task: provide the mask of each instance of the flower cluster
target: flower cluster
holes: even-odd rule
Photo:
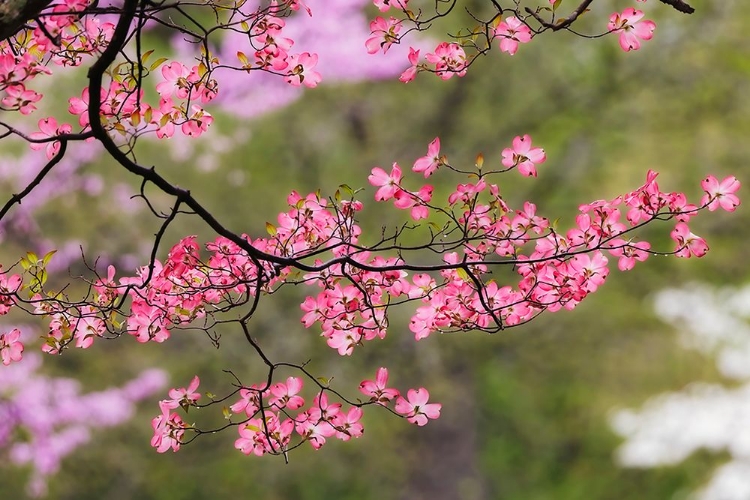
[[[329,401],[329,394],[338,395],[320,386],[307,409],[305,400],[301,395],[304,386],[303,379],[289,376],[285,381],[263,386],[255,385],[239,388],[239,398],[225,412],[225,418],[239,417],[241,421],[236,424],[239,436],[235,442],[235,448],[247,455],[283,454],[307,441],[315,449],[321,448],[327,440],[333,438],[345,441],[362,436],[364,429],[361,419],[366,406],[374,404],[386,406],[395,400],[394,411],[411,423],[421,426],[426,425],[429,419],[439,418],[441,407],[440,403],[428,403],[430,393],[424,388],[408,390],[405,399],[397,389],[387,387],[388,373],[387,368],[379,368],[374,379],[360,382],[359,391],[369,399],[348,404],[348,409],[342,403]],[[185,432],[196,431],[194,426],[186,423],[173,409],[180,407],[186,412],[192,407],[199,407],[197,402],[201,395],[196,392],[200,382],[196,375],[187,389],[172,389],[169,393],[170,399],[159,402],[161,413],[151,421],[154,432],[151,444],[160,454],[168,450],[178,451],[183,442]]]
[[[132,61],[129,57],[107,73],[97,100],[97,114],[104,130],[122,138],[124,143],[144,134],[154,134],[160,139],[172,137],[178,129],[186,136],[197,137],[205,133],[214,120],[204,106],[215,98],[219,90],[217,81],[213,76],[214,68],[220,66],[220,59],[205,50],[197,64],[187,65],[164,58],[150,60],[154,50],[139,54],[140,60]],[[0,42],[0,110],[32,114],[43,95],[27,87],[38,74],[53,74],[49,64],[61,66],[80,66],[85,59],[97,57],[108,47],[114,33],[115,25],[89,13],[89,0],[65,0],[25,28],[24,35]],[[247,42],[254,50],[251,62],[243,52],[236,53],[241,65],[233,69],[248,71],[260,70],[281,75],[289,85],[315,87],[321,80],[320,74],[313,69],[317,64],[318,54],[306,52],[293,55],[289,51],[295,41],[281,33],[285,25],[284,18],[304,4],[299,1],[286,0],[249,12],[236,8],[233,13],[242,18],[235,23],[246,28]],[[38,120],[39,131],[28,134],[32,149],[45,149],[50,160],[59,150],[60,144],[57,138],[74,132],[72,125],[59,123],[53,116]],[[70,97],[68,111],[78,118],[79,130],[75,132],[84,134],[91,131],[89,112],[91,101],[90,91],[86,86],[78,97]],[[161,79],[155,85],[159,98],[158,104],[149,104],[143,85],[143,77],[161,68]],[[154,16],[159,12],[160,6],[150,6],[142,16]]]
[[[38,273],[19,275],[0,274],[0,313],[6,314],[16,303],[19,291],[29,288],[35,292],[31,300],[36,313],[51,318],[43,351],[56,355],[71,345],[86,349],[99,337],[129,334],[139,342],[166,342],[174,328],[211,318],[294,282],[320,288],[301,303],[303,325],[309,328],[317,324],[328,345],[342,355],[351,355],[356,347],[387,334],[389,309],[400,302],[418,302],[409,326],[417,341],[433,333],[474,329],[492,331],[524,323],[543,312],[573,308],[603,283],[609,272],[607,255],[617,258],[620,271],[630,270],[654,252],[649,242],[636,239],[634,230],[655,220],[675,219],[676,223],[671,234],[676,246],[670,253],[679,257],[702,256],[709,250],[704,240],[690,231],[688,223],[701,209],[733,211],[740,202],[735,194],[741,185],[733,176],[720,181],[710,175],[701,182],[705,194],[699,205],[689,204],[684,194],[660,190],[655,172],[649,171],[644,186],[611,200],[600,200],[581,206],[574,227],[563,233],[536,213],[536,205],[526,201],[521,208],[511,209],[479,164],[475,181],[457,185],[443,206],[432,199],[433,187],[427,184],[414,191],[407,189],[401,168],[395,163],[389,173],[374,167],[368,181],[376,188],[375,201],[392,201],[397,210],[408,210],[413,220],[427,219],[435,227],[440,227],[441,243],[432,240],[425,247],[444,248],[441,264],[412,268],[400,257],[358,245],[362,231],[356,219],[364,204],[354,198],[343,200],[340,193],[328,201],[316,193],[303,197],[294,191],[288,198],[289,210],[278,215],[277,224],[267,224],[268,237],[233,240],[221,237],[207,244],[208,257],[203,257],[196,236],[187,236],[172,247],[165,261],[155,260],[134,275],[115,279],[116,269],[111,265],[106,276],[92,282],[93,300],[85,303],[63,302],[55,294],[41,294]],[[547,158],[526,134],[515,138],[512,147],[502,150],[503,171],[516,169],[525,176],[536,175],[536,166]],[[429,176],[441,168],[452,169],[437,138],[429,145],[427,154],[414,162],[412,172]],[[0,337],[0,352],[5,365],[21,358],[24,347],[11,331]],[[520,278],[515,285],[499,286],[490,275],[493,266],[512,264]],[[301,279],[295,267],[305,258],[315,259]],[[397,234],[390,242],[401,249]]]
[[[495,16],[486,22],[473,18],[481,23],[466,35],[459,33],[453,36],[454,42],[440,42],[433,51],[424,55],[424,61],[420,61],[420,50],[411,46],[408,55],[409,66],[398,79],[405,83],[412,81],[420,71],[430,72],[445,80],[458,76],[463,77],[475,58],[491,50],[496,40],[500,51],[512,55],[516,54],[520,45],[531,42],[533,38],[547,30],[558,30],[555,19],[546,22],[537,12],[526,16],[518,5],[515,9],[509,8],[504,11],[515,14],[505,17]],[[399,34],[406,23],[413,25],[405,32],[426,30],[434,18],[420,11],[416,13],[406,8],[407,1],[392,2],[380,0],[372,0],[382,13],[389,10],[393,6],[402,11],[404,18],[390,17],[389,21],[377,16],[371,23],[372,36],[366,41],[367,53],[374,54],[380,52],[386,53],[392,44],[401,42],[405,35]],[[653,21],[643,19],[644,12],[628,7],[621,13],[615,12],[610,17],[606,33],[619,33],[619,45],[625,51],[638,50],[643,42],[652,38],[656,25]],[[559,7],[560,1],[550,0],[553,13]],[[526,12],[533,12],[527,7]],[[480,37],[484,43],[479,42]]]

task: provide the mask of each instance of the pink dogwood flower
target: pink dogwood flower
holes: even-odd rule
[[[516,17],[512,16],[501,22],[495,29],[495,36],[500,38],[500,47],[501,51],[514,55],[518,49],[519,43],[527,43],[531,40],[532,36],[531,30],[520,20]]]
[[[619,44],[623,51],[637,50],[641,47],[641,40],[646,41],[652,39],[656,24],[650,20],[642,20],[644,13],[631,7],[625,9],[621,14],[616,12],[611,15],[608,27],[611,32],[619,32]]]
[[[619,257],[618,264],[618,270],[623,271],[633,270],[636,261],[644,262],[648,257],[651,244],[646,241],[630,242],[620,239],[615,239],[610,242],[612,248],[608,251],[614,256]]]
[[[384,170],[378,167],[373,168],[370,175],[367,177],[370,184],[380,188],[376,191],[375,198],[378,201],[386,201],[394,197],[394,196],[400,189],[399,185],[401,181],[402,175],[401,169],[398,164],[394,162],[392,168],[391,173],[387,174]]]
[[[516,166],[521,174],[527,176],[537,176],[535,165],[546,162],[546,154],[542,148],[531,148],[532,140],[528,134],[521,137],[518,136],[513,139],[512,148],[507,148],[502,151],[503,158],[502,163],[505,166],[511,168]]]
[[[676,242],[678,246],[675,255],[678,257],[688,258],[692,256],[701,257],[705,255],[709,249],[704,239],[690,232],[689,227],[684,222],[678,222],[671,234],[672,239]]]
[[[413,172],[422,172],[425,178],[429,177],[433,173],[437,170],[440,165],[443,164],[444,159],[440,155],[440,138],[435,138],[429,145],[427,155],[416,160],[412,168]]]
[[[373,36],[367,39],[365,43],[368,54],[374,54],[382,49],[385,55],[393,43],[398,43],[399,39],[398,33],[401,28],[401,20],[391,17],[388,21],[381,17],[378,17],[370,23],[370,28]]]
[[[740,182],[733,176],[729,176],[720,182],[713,176],[709,176],[700,183],[706,193],[701,200],[701,205],[706,206],[709,211],[714,211],[719,208],[731,212],[735,210],[740,203],[739,198],[734,194],[740,187]]]
[[[201,396],[196,391],[200,383],[199,377],[196,375],[187,388],[181,388],[171,389],[168,394],[171,399],[162,401],[167,408],[173,409],[181,406],[186,411],[189,406],[193,406]]]
[[[62,134],[68,134],[72,132],[72,127],[68,124],[63,124],[59,125],[54,117],[50,117],[39,120],[38,124],[40,131],[29,134],[30,139],[41,140],[52,138]],[[46,148],[46,154],[48,159],[52,159],[59,151],[61,146],[59,141],[49,141],[47,142],[38,142],[30,143],[29,146],[34,150],[38,150]]]
[[[407,398],[398,397],[395,408],[396,412],[406,417],[408,422],[421,426],[427,425],[429,419],[435,419],[439,418],[442,405],[438,403],[426,403],[429,399],[429,392],[423,387],[418,389],[409,389],[407,393]]]
[[[0,334],[0,357],[4,365],[8,365],[12,362],[16,362],[21,360],[24,347],[20,340],[21,331],[17,329],[14,329],[4,334]]]
[[[410,46],[409,52],[408,59],[411,66],[408,68],[400,75],[399,80],[404,83],[407,83],[413,80],[416,76],[418,69],[419,58],[420,50],[416,50]]]
[[[370,401],[374,401],[378,404],[383,405],[387,404],[391,400],[400,396],[399,390],[387,387],[388,377],[388,371],[386,367],[382,367],[377,370],[376,374],[375,381],[365,380],[361,382],[359,388],[360,392],[366,396],[370,397]]]
[[[319,72],[313,70],[318,61],[318,55],[305,52],[298,55],[291,55],[287,60],[288,65],[291,69],[285,80],[288,83],[293,86],[298,87],[304,84],[307,88],[314,88],[321,82],[322,78]]]
[[[293,410],[301,408],[304,404],[304,399],[297,394],[302,390],[303,384],[302,378],[294,377],[288,377],[286,383],[281,382],[275,384],[270,387],[270,391],[275,397],[268,401],[270,405],[278,409],[287,408]]]
[[[451,78],[455,75],[462,77],[466,74],[467,68],[465,51],[461,46],[455,43],[443,42],[438,45],[433,53],[428,53],[425,57],[429,63],[435,64],[435,72],[441,79],[446,80]]]
[[[163,412],[152,420],[152,426],[154,434],[151,440],[151,446],[155,448],[158,453],[163,453],[170,449],[174,452],[178,451],[182,443],[181,441],[186,425],[178,414],[174,413],[170,413],[170,408],[163,400],[159,405]]]

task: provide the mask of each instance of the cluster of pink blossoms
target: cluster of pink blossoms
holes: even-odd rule
[[[200,63],[189,66],[162,58],[148,65],[151,50],[141,55],[140,63],[147,74],[161,66],[162,80],[156,86],[160,98],[157,106],[146,102],[139,75],[135,75],[132,63],[122,63],[111,72],[101,91],[99,113],[105,130],[119,134],[125,143],[142,134],[153,133],[159,138],[172,137],[178,129],[185,135],[195,137],[202,135],[213,122],[213,116],[203,107],[217,96],[218,84],[212,76],[213,67],[221,66],[218,58],[208,53],[203,54]],[[26,86],[38,74],[50,74],[49,62],[62,66],[79,66],[85,58],[96,56],[106,48],[114,32],[114,24],[92,16],[74,14],[89,8],[89,0],[64,0],[52,8],[48,15],[41,16],[24,39],[15,39],[12,49],[8,40],[0,42],[0,109],[31,114],[43,95]],[[250,57],[242,51],[237,52],[241,70],[260,70],[281,75],[290,86],[316,87],[322,78],[316,69],[318,54],[306,52],[290,54],[294,41],[284,33],[285,22],[283,17],[302,8],[311,16],[311,10],[300,1],[286,0],[246,14],[237,7],[236,13],[244,18],[234,22],[245,30],[253,51]],[[420,62],[420,50],[411,47],[408,54],[409,66],[400,76],[400,81],[409,82],[421,71],[433,72],[444,80],[465,75],[475,55],[467,55],[465,42],[442,42]],[[610,17],[609,30],[620,34],[620,44],[623,50],[637,50],[641,41],[651,39],[655,26],[652,21],[643,20],[643,11],[629,8]],[[488,36],[488,43],[498,40],[501,51],[514,55],[520,44],[530,42],[534,34],[527,19],[517,15],[496,19]],[[402,19],[377,17],[370,25],[372,35],[365,43],[368,53],[387,52],[391,45],[401,41]],[[54,137],[75,132],[70,124],[58,122],[53,116],[38,120],[39,131],[28,135],[33,149],[46,149],[47,157],[52,158],[60,149]],[[78,116],[81,134],[90,130],[88,113],[89,91],[86,87],[79,96],[70,99],[69,113]],[[419,15],[407,9],[408,0],[374,0],[375,5],[382,13],[392,9],[405,15],[406,21],[419,23]]]
[[[356,215],[364,205],[353,197],[324,199],[318,194],[288,196],[289,210],[279,215],[277,225],[267,224],[268,238],[219,238],[206,245],[207,259],[193,235],[173,246],[164,262],[155,260],[132,276],[115,279],[115,267],[90,283],[93,299],[73,303],[60,293],[43,293],[44,261],[30,263],[22,274],[0,273],[0,316],[22,302],[50,320],[42,351],[55,355],[70,347],[89,348],[97,338],[129,334],[139,342],[165,342],[174,330],[200,320],[207,325],[224,313],[257,300],[288,283],[319,287],[319,291],[302,302],[302,323],[309,328],[317,324],[328,345],[342,356],[387,333],[389,307],[411,302],[417,304],[409,326],[417,341],[435,333],[470,330],[495,331],[527,322],[545,311],[570,310],[604,283],[609,272],[607,255],[617,258],[620,271],[628,270],[654,253],[649,242],[636,240],[633,231],[656,219],[675,219],[672,238],[676,257],[702,256],[709,250],[704,240],[691,232],[688,224],[700,209],[735,211],[740,183],[733,177],[704,179],[701,205],[690,204],[683,193],[661,192],[652,171],[642,187],[616,198],[582,205],[574,227],[563,234],[536,212],[536,205],[527,201],[520,210],[509,207],[480,165],[470,182],[458,185],[445,204],[435,203],[431,184],[407,190],[401,167],[395,162],[389,173],[376,166],[369,177],[377,201],[393,201],[393,206],[437,227],[424,247],[439,251],[443,261],[429,265],[410,265],[403,259],[400,233],[369,246],[361,246]],[[281,453],[307,440],[316,449],[331,437],[347,440],[362,435],[362,406],[395,402],[393,411],[419,426],[440,415],[440,404],[430,403],[427,389],[409,389],[405,397],[387,385],[387,370],[381,367],[374,381],[362,381],[360,391],[370,400],[344,404],[328,400],[333,391],[322,384],[306,410],[300,378],[239,388],[239,398],[228,411],[243,418],[235,446],[245,454]],[[164,139],[179,131],[188,136],[200,136],[214,120],[202,106],[214,100],[219,88],[211,72],[222,64],[206,50],[193,66],[160,58],[148,65],[151,52],[140,54],[137,64],[125,61],[111,68],[96,103],[102,127],[129,140],[149,131]],[[46,65],[79,66],[84,57],[98,57],[114,36],[114,25],[90,15],[76,15],[90,6],[87,0],[64,0],[24,29],[25,36],[0,42],[0,102],[3,110],[31,114],[42,96],[26,85],[38,75],[51,73]],[[294,41],[286,35],[283,16],[307,6],[299,0],[287,0],[247,14],[235,7],[231,27],[247,35],[253,53],[237,52],[241,72],[259,70],[280,75],[289,85],[315,87],[320,81],[315,53],[290,54]],[[420,70],[432,72],[444,80],[464,75],[475,56],[498,41],[500,50],[511,55],[544,29],[533,30],[529,23],[542,18],[517,15],[493,18],[485,33],[487,48],[461,40],[440,43],[420,61],[420,51],[411,47],[401,81],[410,82]],[[171,410],[198,406],[198,376],[185,388],[173,389],[160,405],[161,414],[153,419],[153,446],[160,452],[178,449],[192,426]],[[619,33],[622,50],[635,50],[652,36],[655,26],[638,10],[630,8],[610,16],[609,31]],[[546,157],[526,134],[502,151],[502,166],[534,177]],[[364,44],[369,53],[386,52],[401,39],[404,19],[378,17],[370,24],[372,35]],[[61,150],[57,136],[73,133],[73,127],[49,117],[38,120],[39,131],[28,135],[33,149],[45,148],[49,159]],[[449,164],[436,138],[411,169],[427,178]],[[19,329],[0,334],[0,359],[7,365],[22,360],[24,348]],[[68,101],[83,134],[91,131],[89,89]],[[162,79],[156,84],[159,106],[148,105],[140,78],[160,68]],[[490,275],[493,267],[511,265],[520,277],[517,283],[501,287]],[[409,22],[419,22],[404,0],[373,0],[380,11],[400,10]],[[20,291],[29,291],[31,299],[21,299]]]
[[[303,197],[293,192],[288,198],[290,209],[280,214],[277,225],[268,224],[269,237],[244,240],[259,252],[296,261],[307,256],[316,256],[314,267],[320,270],[305,273],[303,283],[320,287],[319,295],[306,298],[302,305],[304,326],[319,324],[329,345],[345,356],[365,341],[385,337],[388,325],[387,310],[395,300],[423,302],[411,320],[411,329],[418,340],[436,331],[500,328],[526,322],[544,310],[571,309],[603,282],[608,273],[606,253],[618,258],[618,268],[627,271],[650,254],[650,243],[633,239],[632,230],[657,218],[674,218],[677,223],[672,233],[678,257],[701,256],[708,250],[703,239],[690,232],[687,222],[702,208],[732,210],[740,203],[735,193],[741,184],[732,176],[720,182],[710,175],[702,183],[705,193],[699,206],[688,203],[685,194],[661,192],[656,181],[657,173],[649,172],[645,185],[618,198],[582,205],[575,227],[563,235],[551,227],[547,219],[537,215],[535,204],[526,201],[522,209],[511,209],[481,171],[476,182],[458,185],[443,207],[432,203],[432,186],[424,185],[414,192],[405,188],[401,170],[396,163],[389,174],[375,167],[368,181],[377,188],[376,201],[394,200],[394,208],[408,210],[414,220],[436,217],[449,218],[444,233],[462,232],[453,246],[461,251],[444,252],[443,262],[410,277],[406,263],[398,256],[386,256],[358,247],[361,231],[355,216],[364,206],[359,200],[323,200],[318,193]],[[92,282],[93,302],[68,305],[37,293],[32,298],[36,313],[52,318],[43,351],[57,354],[73,343],[78,348],[89,348],[97,337],[127,333],[140,342],[168,340],[171,329],[229,309],[293,281],[294,268],[251,256],[236,243],[221,237],[205,246],[211,255],[204,260],[195,236],[188,236],[172,248],[163,264],[160,260],[140,269],[135,277],[125,277],[115,282],[115,268],[110,266],[107,277]],[[503,166],[533,176],[537,165],[546,159],[542,148],[532,148],[530,136],[515,137],[512,148],[503,149]],[[511,262],[521,277],[516,288],[481,280],[490,270],[492,254]],[[427,154],[415,161],[412,171],[428,176],[447,164],[437,139],[430,144]],[[7,313],[24,287],[21,276],[2,274],[0,278],[1,313]],[[21,355],[18,340],[8,333],[2,340],[3,360],[15,360]],[[120,323],[106,312],[124,305],[129,298],[130,308]],[[319,257],[329,251],[334,263],[325,265]]]
[[[303,380],[297,377],[289,377],[283,382],[279,382],[263,388],[258,385],[239,388],[239,399],[230,406],[226,418],[237,415],[243,420],[237,424],[239,437],[235,442],[235,448],[247,455],[281,454],[307,441],[315,449],[322,447],[330,437],[345,441],[362,436],[365,430],[361,422],[363,407],[373,404],[386,406],[395,400],[394,411],[411,423],[421,426],[426,425],[429,419],[439,418],[441,404],[428,402],[429,394],[425,388],[409,389],[405,398],[396,389],[387,387],[388,373],[387,368],[379,368],[375,380],[366,380],[361,382],[359,389],[368,399],[350,405],[346,410],[342,403],[331,402],[325,389],[319,390],[315,395],[309,408],[305,408],[305,400],[300,394],[303,389]],[[200,381],[196,375],[187,388],[169,390],[170,399],[161,401],[159,405],[162,413],[152,420],[154,434],[151,443],[160,454],[170,449],[176,452],[182,446],[185,432],[193,429],[173,409],[180,407],[187,412],[191,406],[197,406],[201,396],[197,391]],[[293,443],[295,434],[299,441]]]
[[[213,122],[213,116],[203,107],[217,96],[218,83],[212,76],[213,67],[220,66],[218,58],[206,53],[197,64],[187,65],[164,58],[148,61],[154,51],[147,51],[140,56],[141,69],[136,72],[133,63],[123,62],[108,73],[100,94],[99,116],[105,130],[121,137],[126,142],[145,133],[154,133],[159,139],[172,137],[178,129],[186,136],[197,137],[203,134]],[[89,15],[74,15],[90,7],[89,0],[64,0],[52,7],[49,13],[32,22],[27,36],[13,38],[13,46],[8,40],[0,41],[0,110],[32,114],[43,95],[27,87],[36,75],[52,73],[48,66],[50,62],[60,66],[80,66],[86,58],[95,58],[107,47],[114,32],[114,24]],[[321,80],[320,74],[313,69],[317,63],[317,55],[308,53],[292,54],[288,52],[294,41],[280,33],[285,24],[282,17],[302,8],[310,14],[310,10],[301,1],[287,0],[247,13],[237,10],[243,17],[241,24],[247,27],[248,44],[255,49],[252,62],[240,51],[237,56],[242,65],[234,69],[267,71],[281,75],[289,85],[315,87]],[[28,134],[32,149],[45,149],[50,160],[60,150],[60,144],[53,139],[61,135],[90,132],[89,114],[90,92],[86,86],[79,97],[70,98],[68,112],[78,117],[79,131],[66,123],[60,123],[52,116],[38,120],[39,131]],[[158,106],[147,103],[140,78],[161,67],[161,80],[155,85],[159,96]]]
[[[520,45],[530,42],[534,36],[544,30],[534,31],[529,23],[531,18],[515,14],[504,18],[498,17],[486,25],[488,29],[477,28],[473,34],[487,32],[487,48],[476,46],[476,37],[464,40],[457,35],[458,42],[440,42],[434,51],[425,55],[425,62],[420,62],[420,50],[411,47],[408,55],[409,67],[401,74],[400,79],[404,83],[412,81],[420,71],[427,71],[435,74],[445,81],[455,76],[464,77],[475,55],[467,55],[465,48],[470,47],[480,53],[487,51],[497,39],[501,51],[514,56]],[[386,12],[392,7],[406,15],[405,19],[376,17],[370,24],[372,36],[366,40],[367,51],[372,54],[381,51],[385,54],[393,44],[401,42],[401,32],[404,22],[411,22],[419,32],[421,11],[416,13],[407,9],[408,0],[372,0],[381,12]],[[652,20],[643,20],[644,12],[629,7],[621,13],[616,12],[611,15],[608,26],[609,32],[619,33],[619,44],[624,51],[639,50],[642,40],[651,40],[656,26]],[[554,0],[549,0],[554,12],[560,4]]]
[[[28,83],[40,74],[51,74],[51,70],[46,66],[50,63],[59,66],[79,66],[85,55],[96,54],[106,46],[113,33],[114,25],[95,18],[77,16],[76,12],[83,12],[88,6],[87,0],[63,0],[53,7],[50,15],[37,17],[34,28],[29,30],[22,47],[11,50],[7,41],[0,42],[0,91],[6,94],[0,101],[0,109],[6,111],[19,111],[23,114],[31,114],[36,108],[35,104],[42,99],[43,95],[27,87]],[[59,43],[55,43],[50,37],[59,38]]]
[[[317,65],[318,55],[305,52],[298,54],[292,54],[288,52],[295,42],[291,39],[281,34],[285,24],[283,19],[268,13],[254,22],[248,33],[254,45],[258,47],[254,53],[254,62],[252,64],[244,52],[238,51],[237,56],[245,69],[260,69],[287,75],[284,80],[292,86],[303,85],[310,88],[316,87],[321,80],[321,75],[313,69]],[[307,13],[311,15],[309,8]]]
[[[527,200],[520,209],[512,209],[488,180],[491,175],[516,169],[524,176],[536,176],[536,167],[547,159],[543,149],[533,146],[530,136],[517,136],[502,153],[502,170],[488,171],[479,160],[471,183],[458,184],[443,205],[434,202],[430,184],[413,191],[405,187],[406,178],[396,163],[389,174],[376,166],[369,178],[379,202],[394,200],[393,207],[409,211],[413,220],[425,219],[439,229],[426,246],[441,250],[442,262],[420,266],[410,265],[398,254],[390,256],[388,248],[403,249],[398,234],[375,245],[360,246],[361,229],[356,219],[364,204],[353,197],[343,200],[340,191],[329,200],[316,193],[304,197],[294,192],[288,197],[289,210],[278,215],[277,224],[267,224],[268,237],[233,241],[222,236],[205,246],[209,257],[204,257],[195,236],[187,236],[171,248],[164,262],[157,260],[138,270],[136,276],[115,279],[116,269],[110,265],[106,276],[91,281],[91,299],[74,303],[62,295],[43,290],[42,271],[50,256],[23,259],[24,274],[0,273],[0,315],[23,302],[32,305],[36,314],[50,318],[49,330],[41,350],[55,355],[70,347],[89,348],[98,337],[129,334],[139,342],[165,342],[175,328],[186,327],[198,319],[203,325],[218,321],[223,313],[253,302],[287,284],[302,284],[320,289],[301,303],[303,326],[310,328],[317,324],[328,345],[344,356],[372,340],[387,336],[389,308],[406,303],[416,303],[409,327],[417,341],[436,333],[475,330],[491,332],[528,322],[541,313],[572,309],[604,283],[609,273],[607,254],[618,259],[618,269],[627,271],[653,253],[703,257],[708,248],[704,240],[690,231],[688,223],[701,209],[734,211],[739,204],[737,179],[706,177],[701,183],[704,193],[699,205],[690,204],[683,193],[663,192],[656,183],[657,173],[649,171],[645,185],[611,200],[599,200],[581,206],[573,228],[563,234],[536,212],[536,206]],[[241,388],[230,412],[243,415],[236,447],[247,454],[279,453],[289,449],[294,435],[318,448],[329,438],[349,439],[361,435],[362,404],[395,402],[394,411],[419,426],[439,416],[440,405],[429,403],[427,389],[408,390],[405,397],[387,386],[387,371],[381,370],[374,381],[364,381],[359,388],[369,399],[345,410],[341,403],[329,403],[329,393],[338,394],[322,384],[310,407],[304,410],[301,378]],[[153,445],[160,452],[179,449],[186,431],[196,430],[172,410],[198,405],[198,377],[186,388],[172,390],[153,423]],[[671,252],[654,252],[647,241],[636,240],[634,230],[657,219],[677,221],[671,234],[676,246]],[[437,137],[411,167],[416,177],[428,177],[444,169],[452,170]],[[15,330],[0,335],[0,354],[5,365],[20,360],[25,349]],[[490,276],[493,267],[511,265],[520,277],[516,284],[501,286]],[[20,291],[32,290],[31,299],[21,299]]]

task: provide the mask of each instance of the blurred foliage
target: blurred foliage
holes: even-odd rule
[[[271,356],[301,362],[311,358],[310,368],[346,391],[381,365],[394,366],[392,382],[399,387],[425,385],[443,406],[443,418],[419,430],[384,412],[368,412],[365,437],[350,443],[331,443],[318,452],[305,448],[292,454],[288,466],[281,459],[246,457],[233,449],[234,431],[204,437],[176,454],[157,455],[148,445],[156,403],[142,410],[129,426],[96,437],[94,443],[71,457],[50,487],[50,499],[199,499],[209,498],[335,499],[643,499],[686,498],[725,457],[702,452],[679,466],[654,470],[620,470],[611,456],[619,441],[608,429],[607,417],[612,408],[639,404],[655,392],[678,389],[695,380],[718,380],[713,363],[677,347],[672,333],[653,316],[649,292],[695,280],[736,285],[748,279],[747,202],[736,213],[705,216],[692,229],[708,240],[712,250],[703,261],[653,258],[627,275],[613,271],[605,287],[574,311],[545,316],[526,326],[493,336],[470,334],[431,337],[415,345],[408,330],[406,310],[394,322],[388,338],[343,360],[299,324],[299,305],[305,290],[289,290],[264,301],[253,330]],[[659,24],[655,38],[637,53],[623,54],[613,38],[585,40],[566,33],[541,37],[511,57],[497,53],[477,62],[465,78],[442,82],[423,74],[408,86],[395,82],[320,87],[294,105],[253,123],[221,115],[211,137],[234,137],[237,145],[224,153],[202,153],[201,146],[184,161],[165,162],[165,145],[145,142],[138,158],[189,189],[232,229],[258,236],[284,205],[289,191],[310,192],[320,187],[329,196],[341,182],[364,188],[370,168],[399,161],[406,169],[436,135],[453,165],[472,164],[477,152],[484,152],[485,164],[499,164],[501,151],[515,135],[529,133],[549,154],[537,180],[510,175],[497,180],[511,204],[534,200],[543,216],[563,216],[561,227],[568,227],[580,203],[612,196],[641,185],[649,167],[659,171],[663,189],[684,190],[698,200],[702,176],[710,172],[750,180],[750,40],[744,32],[750,20],[749,2],[693,0],[697,13],[686,17],[657,2],[648,3],[648,15]],[[198,372],[204,389],[217,392],[231,381],[221,370],[230,368],[249,382],[263,370],[236,331],[226,331],[216,352],[203,335],[176,333],[165,346],[135,346],[131,339],[97,345],[94,353],[71,352],[48,363],[48,370],[77,377],[91,390],[123,380],[144,366],[159,365],[171,370],[175,386],[184,385]],[[140,245],[158,226],[147,214],[119,215],[93,198],[79,196],[70,204],[44,213],[39,222],[52,239],[80,238],[88,255],[145,252]],[[17,470],[0,468],[3,497],[20,499],[24,477]],[[168,233],[168,243],[190,233],[213,237],[197,220],[185,217]],[[133,180],[104,162],[87,168],[105,176],[106,185]],[[372,228],[399,221],[376,207],[364,212],[365,224]],[[656,226],[649,235],[671,249],[667,227]],[[466,180],[438,174],[439,192]],[[598,20],[611,7],[624,8],[625,2],[597,2]],[[221,416],[198,415],[208,423],[220,423]]]

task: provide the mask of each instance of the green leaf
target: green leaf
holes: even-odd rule
[[[58,250],[50,250],[42,259],[42,266],[46,266],[50,261],[52,257],[57,251]]]
[[[275,226],[269,222],[267,222],[266,225],[266,231],[267,231],[269,235],[274,236],[277,234],[277,231]]]
[[[166,58],[162,57],[158,59],[153,63],[151,65],[149,68],[150,71],[154,71],[156,69],[168,59]]]
[[[141,57],[141,63],[144,64],[145,64],[154,51],[155,50],[151,49],[143,53]]]
[[[464,268],[457,268],[456,271],[459,277],[466,282],[471,282],[469,275]]]
[[[552,7],[553,12],[556,11],[562,2],[562,0],[555,0],[555,1]]]
[[[28,253],[27,251],[26,258],[34,265],[36,265],[37,264],[39,260],[37,256],[34,252],[29,251]]]

